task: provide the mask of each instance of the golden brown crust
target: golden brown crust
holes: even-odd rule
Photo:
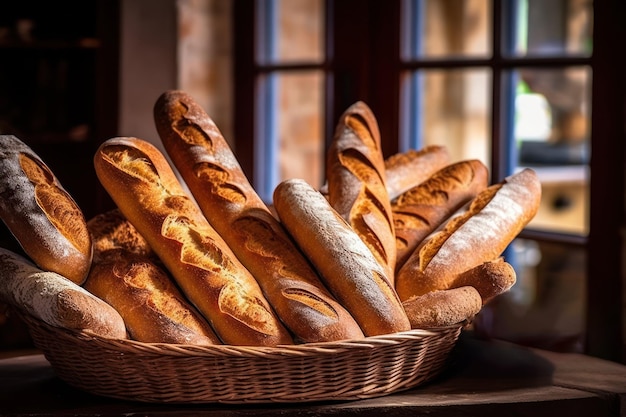
[[[366,336],[392,333],[410,329],[409,322],[392,285],[385,275],[385,271],[365,244],[349,225],[330,205],[325,197],[301,179],[290,179],[279,184],[274,191],[274,205],[281,221],[304,253],[315,267],[327,286],[339,301],[352,315],[358,323]]]
[[[448,289],[458,275],[483,263],[498,258],[506,248],[535,215],[538,209],[541,196],[541,185],[534,170],[527,168],[484,190],[473,200],[465,213],[451,218],[442,230],[436,232],[424,241],[412,254],[397,274],[396,289],[402,300],[436,290]]]
[[[146,257],[123,250],[111,249],[115,252],[123,252],[118,256],[94,264],[83,287],[109,304],[118,311],[123,318],[131,338],[143,342],[208,345],[221,343],[209,325],[189,303],[175,286],[166,272]]]
[[[212,228],[195,203],[186,193],[163,155],[156,147],[145,141],[135,138],[112,138],[101,144],[94,158],[94,163],[99,180],[125,216],[144,237],[172,275],[187,298],[210,323],[217,334],[224,343],[236,345],[274,345],[292,343],[291,337],[275,315],[254,278],[239,261],[216,231]]]
[[[126,329],[123,319],[114,308],[75,283],[56,273],[42,270],[26,259],[6,249],[0,248],[0,301],[5,302],[34,317],[52,326],[74,330],[89,331],[100,336],[118,339],[126,338]]]
[[[419,244],[453,214],[488,186],[488,171],[485,165],[477,160],[465,160],[447,166],[438,171],[425,181],[402,194],[392,202],[392,209],[395,229],[397,253],[396,270],[400,268]]]
[[[402,303],[404,307],[413,329],[424,329],[454,325],[473,318],[481,310],[482,304],[482,300],[480,295],[476,289],[470,286],[464,286],[451,289],[433,291],[418,296],[414,296]]]
[[[386,186],[384,161],[381,148],[381,140],[376,119],[370,108],[360,100],[348,108],[338,121],[334,137],[327,154],[326,176],[328,184],[328,202],[352,227],[365,243],[386,272],[386,276],[393,283],[396,260],[396,249],[390,201]]]
[[[93,246],[93,262],[97,263],[102,261],[116,252],[120,252],[119,257],[126,253],[140,255],[148,258],[154,262],[160,264],[159,258],[142,235],[137,230],[126,218],[117,207],[113,209],[97,215],[92,218],[87,222],[87,226],[92,238]]]
[[[477,289],[480,294],[484,305],[497,296],[509,290],[516,283],[516,273],[512,265],[504,261],[504,258],[500,257],[492,261],[485,262],[463,273],[456,277],[450,287],[471,286]]]
[[[418,150],[412,149],[389,156],[384,162],[385,167],[386,184],[390,200],[393,200],[400,195],[425,181],[432,175],[449,164],[451,160],[448,150],[445,146],[437,145],[430,145]]]
[[[165,148],[193,194],[205,216],[259,283],[274,310],[299,341],[312,342],[359,338],[364,337],[359,326],[345,309],[335,300],[322,283],[317,274],[255,191],[244,174],[234,154],[214,122],[190,96],[180,91],[167,91],[161,95],[154,108],[156,126]]]
[[[92,259],[92,245],[83,213],[46,164],[29,147],[16,137],[2,135],[0,141],[0,216],[28,256],[43,270],[55,272],[80,285],[86,278]]]

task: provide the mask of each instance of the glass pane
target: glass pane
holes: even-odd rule
[[[583,352],[584,348],[586,297],[586,253],[584,248],[555,243],[543,242],[525,239],[516,239],[511,246],[507,259],[515,268],[517,275],[517,281],[510,291],[500,295],[483,307],[473,324],[477,332],[492,337],[506,340],[525,345],[563,352]]]
[[[258,0],[259,14],[262,18],[259,27],[260,32],[258,50],[260,51],[259,60],[268,63],[322,62],[324,58],[324,35],[325,31],[324,20],[324,0]]]
[[[588,230],[588,167],[590,148],[590,94],[591,72],[587,67],[573,67],[562,69],[523,69],[515,72],[517,87],[515,103],[515,140],[518,146],[518,166],[530,166],[536,170],[542,182],[543,195],[539,212],[530,224],[532,228],[586,235]]]
[[[491,138],[490,131],[490,90],[491,77],[488,69],[464,69],[462,70],[431,70],[412,73],[405,82],[409,85],[403,87],[405,96],[403,128],[403,147],[417,149],[429,145],[446,145],[453,160],[472,159],[479,159],[489,167],[490,163]]]
[[[291,178],[302,178],[317,189],[322,186],[324,159],[323,116],[323,102],[324,80],[322,71],[277,72],[268,77],[263,84],[264,90],[260,96],[267,100],[259,104],[261,125],[256,152],[256,160],[260,162],[255,175],[258,183],[254,185],[265,202],[271,202],[273,190],[280,181]]]
[[[581,55],[590,56],[592,48],[593,0],[519,0],[515,3],[517,7],[513,12],[516,29],[514,46],[513,51],[515,55]]]
[[[404,45],[405,59],[410,60],[420,57],[431,58],[475,56],[486,56],[491,55],[491,45],[490,41],[491,33],[491,1],[483,0],[406,0],[404,3],[405,29],[403,33],[407,34]]]

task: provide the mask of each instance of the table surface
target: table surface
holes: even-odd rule
[[[204,404],[198,405],[152,404],[112,399],[90,394],[70,386],[59,379],[45,357],[38,352],[22,352],[0,360],[0,416],[47,416],[62,415],[85,416],[137,415],[144,416],[271,416],[275,415],[288,416],[402,416],[498,416],[507,415],[540,417],[545,416],[626,416],[626,365],[577,354],[565,354],[527,348],[501,341],[481,339],[464,330],[451,356],[448,368],[432,381],[412,389],[377,398],[355,401],[284,404]]]

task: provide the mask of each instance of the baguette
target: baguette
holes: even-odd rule
[[[94,263],[83,288],[105,301],[118,311],[124,320],[130,337],[134,340],[145,342],[202,345],[211,345],[221,343],[207,322],[188,302],[173,283],[167,273],[145,256],[139,255],[120,249],[111,249],[109,257],[103,256],[104,261]]]
[[[281,320],[299,342],[318,342],[360,338],[364,335],[355,320],[334,298],[325,287],[308,261],[295,245],[282,226],[252,187],[228,144],[213,121],[191,97],[183,92],[171,90],[162,94],[155,104],[154,115],[157,128],[166,150],[209,222],[228,244],[238,258],[257,280],[265,295]]]
[[[321,278],[339,301],[352,315],[360,326],[366,336],[385,334],[409,330],[410,324],[394,288],[385,275],[385,271],[365,244],[351,227],[330,205],[323,195],[301,179],[290,179],[279,183],[274,192],[274,206],[280,219],[290,234],[320,274]]]
[[[327,163],[326,174],[328,186],[328,200],[333,208],[348,222],[363,241],[386,272],[387,278],[393,283],[396,260],[396,247],[390,200],[386,187],[384,161],[381,148],[381,140],[377,122],[370,108],[360,100],[348,108],[343,114],[337,124],[335,135],[327,153]]]
[[[59,182],[47,165],[28,146],[15,136],[9,135],[0,135],[0,217],[14,236],[27,256],[42,270],[55,272],[80,285],[86,279],[92,260],[92,245],[84,216],[80,208]]]
[[[397,275],[396,290],[403,301],[415,295],[421,295],[431,291],[450,288],[457,276],[485,262],[496,259],[537,213],[541,196],[541,186],[536,173],[531,169],[527,168],[508,177],[502,182],[492,185],[477,195],[464,213],[450,219],[443,229],[431,235],[414,251]]]
[[[54,272],[44,271],[25,258],[11,251],[0,247],[0,300],[52,326],[77,331],[88,331],[103,337],[118,339],[125,339],[127,335],[124,321],[117,311],[105,302],[70,280]]]
[[[430,176],[451,163],[451,158],[447,148],[441,145],[430,145],[418,150],[412,149],[392,155],[384,160],[387,191],[391,200],[393,200],[403,193],[427,180]]]
[[[169,271],[187,298],[209,322],[218,336],[225,344],[270,346],[293,343],[290,335],[277,318],[255,280],[204,217],[195,203],[185,191],[162,153],[153,145],[140,138],[111,138],[100,145],[94,157],[94,164],[99,180],[125,216],[147,241]]]
[[[464,286],[451,289],[443,290],[438,290],[426,293],[422,295],[412,297],[402,303],[408,316],[413,329],[419,328],[424,329],[454,325],[473,318],[482,309],[482,300],[480,295],[474,287],[468,286]]]
[[[397,255],[396,270],[400,268],[415,249],[428,235],[434,231],[448,218],[488,186],[488,168],[478,160],[465,160],[447,166],[438,171],[425,181],[402,194],[392,202],[392,209],[396,240]]]

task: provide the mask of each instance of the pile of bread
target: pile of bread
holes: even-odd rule
[[[125,338],[146,342],[205,345],[218,344],[265,346],[345,340],[456,324],[473,318],[490,299],[510,289],[516,279],[514,268],[501,257],[505,249],[535,215],[542,190],[535,173],[528,168],[489,186],[488,169],[478,160],[451,161],[445,146],[432,146],[383,158],[379,131],[373,112],[361,101],[348,108],[338,121],[335,135],[327,153],[325,186],[317,190],[302,179],[286,179],[275,188],[272,205],[264,203],[247,179],[229,145],[207,113],[185,91],[165,91],[154,105],[154,121],[170,162],[152,143],[134,137],[116,137],[103,142],[94,156],[95,172],[118,208],[86,220],[80,208],[41,159],[16,136],[0,136],[0,216],[25,251],[22,255],[0,248],[0,300],[53,326],[92,332],[102,337]]]

